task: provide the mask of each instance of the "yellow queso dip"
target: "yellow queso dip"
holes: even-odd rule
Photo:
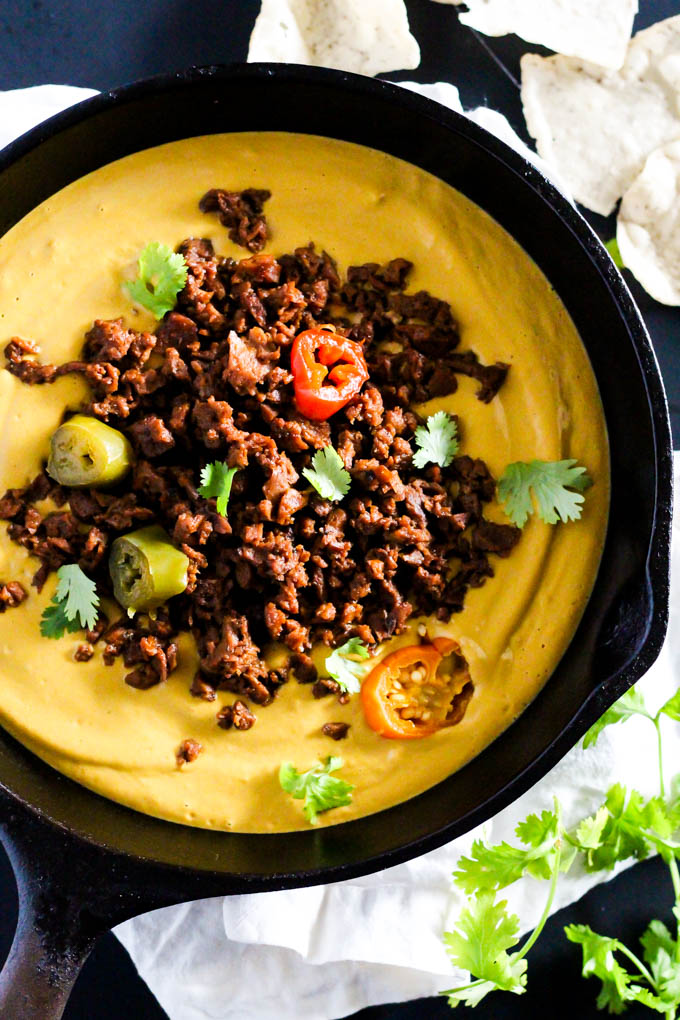
[[[342,778],[355,785],[352,804],[320,814],[322,826],[366,815],[408,799],[445,778],[481,751],[523,711],[550,676],[575,631],[595,578],[605,534],[609,500],[608,443],[597,385],[584,347],[566,310],[538,268],[503,229],[465,197],[426,172],[380,152],[335,140],[283,133],[241,133],[186,139],[134,154],[78,180],[43,203],[0,239],[0,342],[17,335],[40,344],[42,361],[57,363],[79,358],[85,332],[95,319],[123,317],[130,327],[153,330],[155,321],[130,303],[122,279],[150,239],[174,247],[187,236],[211,237],[218,252],[239,259],[248,254],[232,243],[215,217],[200,213],[197,201],[209,188],[269,188],[273,194],[265,209],[272,237],[266,249],[278,256],[312,240],[338,260],[339,267],[403,257],[415,263],[408,289],[425,289],[450,303],[461,330],[460,350],[473,349],[483,362],[507,361],[512,366],[506,383],[489,405],[475,399],[476,382],[462,377],[456,393],[418,408],[427,415],[442,408],[460,417],[461,453],[483,458],[497,479],[511,461],[578,459],[593,479],[580,521],[550,527],[532,515],[509,559],[492,558],[496,576],[467,594],[464,610],[445,624],[428,622],[430,636],[452,635],[467,658],[475,690],[462,722],[421,740],[387,740],[366,726],[358,696],[341,706],[334,697],[315,700],[309,686],[288,682],[248,732],[218,729],[215,711],[233,695],[208,703],[188,694],[197,659],[191,636],[181,635],[179,667],[166,682],[143,692],[125,685],[122,660],[106,667],[99,646],[89,663],[73,659],[82,634],[51,640],[40,637],[39,620],[56,587],[53,573],[39,595],[29,584],[39,562],[0,533],[0,580],[19,580],[30,595],[23,604],[0,615],[0,723],[39,757],[86,787],[136,810],[184,824],[225,830],[270,832],[307,828],[301,804],[280,789],[277,772],[283,760],[306,770],[331,753],[343,756]],[[43,467],[51,436],[67,408],[77,410],[87,391],[80,378],[65,377],[48,386],[28,386],[0,370],[0,486],[24,487]],[[195,761],[179,769],[174,753],[186,737],[200,741],[204,750]],[[328,720],[350,723],[349,737],[336,744],[320,731]],[[415,618],[407,633],[380,646],[380,655],[417,640]],[[506,522],[502,508],[493,506],[487,515]],[[318,665],[329,651],[316,649]]]

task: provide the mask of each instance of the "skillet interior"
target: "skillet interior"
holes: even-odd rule
[[[445,842],[492,814],[541,777],[572,745],[598,715],[644,671],[659,653],[667,618],[671,469],[670,435],[661,380],[646,333],[625,286],[582,219],[539,174],[512,151],[463,118],[395,87],[341,73],[273,65],[244,67],[204,69],[136,85],[93,100],[40,126],[6,151],[0,165],[0,230],[2,234],[43,199],[87,172],[136,150],[187,136],[234,130],[293,130],[333,136],[385,150],[439,176],[476,202],[512,234],[551,280],[579,329],[598,379],[610,434],[612,466],[611,516],[607,540],[595,588],[578,631],[552,679],[515,724],[463,770],[413,800],[364,819],[316,831],[264,836],[216,833],[165,823],[128,810],[87,791],[49,768],[0,732],[0,784],[35,811],[89,841],[166,865],[222,876],[227,892],[231,876],[257,890],[341,878],[393,864]]]

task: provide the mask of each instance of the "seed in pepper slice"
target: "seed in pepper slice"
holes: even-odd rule
[[[185,590],[188,577],[189,558],[172,544],[168,535],[161,526],[151,525],[120,537],[113,542],[109,563],[109,569],[113,584],[114,595],[119,604],[130,612],[154,610],[169,599]]]
[[[410,739],[426,737],[443,727],[453,725],[461,720],[473,691],[468,667],[457,643],[451,639],[435,638],[431,643],[404,647],[386,656],[368,675],[362,684],[361,693],[362,706],[367,724],[381,736],[392,739]]]
[[[369,375],[361,344],[334,333],[331,327],[315,327],[300,333],[294,340],[291,352],[291,361],[296,405],[301,413],[312,420],[325,420],[348,403],[360,390]]]
[[[83,415],[76,415],[59,427],[51,437],[51,447],[47,467],[47,473],[60,484],[72,487],[113,485],[128,473],[133,461],[133,453],[131,445],[122,433],[95,418]]]

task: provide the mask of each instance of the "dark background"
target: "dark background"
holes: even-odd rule
[[[0,0],[0,90],[49,83],[59,83],[107,89],[139,78],[196,65],[245,60],[250,32],[259,8],[259,0],[143,0],[119,0],[101,5],[85,0]],[[426,999],[407,1004],[375,1007],[356,1014],[356,1020],[414,1020],[474,1016],[476,1020],[514,1020],[532,1018],[581,1020],[598,1015],[594,1006],[597,983],[580,979],[580,949],[567,942],[561,930],[566,923],[584,923],[634,944],[653,916],[671,924],[672,889],[667,870],[658,859],[639,864],[618,878],[590,892],[582,901],[554,915],[529,957],[529,992],[522,997],[493,995],[474,1011],[460,1008],[452,1015],[444,999]],[[459,87],[464,107],[486,104],[502,111],[527,142],[518,89],[520,55],[528,50],[544,52],[512,36],[496,40],[480,36],[458,23],[454,8],[424,0],[406,0],[411,28],[421,47],[421,65],[417,70],[386,75],[390,80],[451,81]],[[137,975],[127,954],[111,934],[102,940],[83,969],[65,1014],[66,1020],[120,1020],[125,1017],[163,1020],[166,1016]],[[667,389],[676,448],[680,447],[680,309],[657,305],[627,272],[626,277],[652,335]],[[9,863],[0,848],[0,960],[8,953],[16,919],[16,892]],[[680,0],[641,0],[635,30],[680,12]],[[615,234],[614,216],[607,219],[587,213],[588,220],[605,241]],[[651,1011],[634,1006],[625,1015],[633,1020],[652,1017]]]

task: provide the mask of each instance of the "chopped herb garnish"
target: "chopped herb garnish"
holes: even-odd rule
[[[205,465],[201,470],[200,479],[201,484],[198,489],[199,494],[206,498],[216,497],[216,505],[217,511],[221,516],[226,516],[228,502],[231,490],[233,478],[237,470],[236,466],[230,469],[224,461],[217,461]]]
[[[445,933],[444,941],[452,963],[469,971],[471,979],[445,992],[452,1007],[462,1002],[475,1006],[490,992],[500,990],[523,994],[526,984],[526,954],[537,939],[549,915],[559,877],[578,858],[587,871],[611,871],[617,863],[658,852],[669,867],[675,899],[672,910],[675,920],[673,933],[661,920],[652,920],[641,938],[638,954],[614,936],[596,933],[587,925],[569,925],[565,929],[566,938],[582,947],[582,976],[598,978],[601,984],[596,1006],[611,1013],[622,1013],[634,1001],[667,1018],[675,1020],[680,1003],[680,841],[680,776],[675,776],[667,797],[663,763],[661,721],[663,716],[680,722],[680,691],[676,693],[652,716],[640,694],[629,691],[588,734],[584,745],[593,744],[604,727],[623,722],[635,715],[647,719],[657,730],[659,753],[659,794],[647,800],[637,791],[615,783],[596,812],[568,831],[563,825],[558,801],[554,811],[530,816],[516,827],[516,834],[525,846],[489,845],[476,839],[469,856],[461,859],[453,881],[468,895],[468,903],[451,932]],[[521,923],[507,911],[507,902],[496,900],[497,892],[527,875],[550,882],[542,918],[521,948],[517,948]]]
[[[573,459],[552,462],[539,460],[528,462],[516,462],[508,465],[498,484],[498,499],[504,506],[505,513],[516,526],[522,528],[534,510],[531,494],[535,497],[538,514],[546,523],[554,524],[561,520],[565,522],[580,519],[584,498],[581,493],[592,484],[585,468],[577,465],[577,461]]]
[[[342,691],[346,693],[358,693],[361,686],[361,679],[365,669],[360,663],[369,658],[368,649],[360,639],[353,637],[332,652],[325,660],[325,666],[328,673],[339,685]]]
[[[279,772],[279,781],[283,790],[291,794],[294,799],[304,799],[303,813],[311,824],[318,824],[318,814],[336,807],[347,805],[351,803],[354,786],[330,774],[343,766],[343,758],[329,755],[324,762],[305,772],[300,772],[289,762],[282,763]]]
[[[312,460],[312,468],[303,469],[302,474],[313,486],[322,498],[335,501],[342,499],[350,489],[351,477],[338,453],[331,445],[316,452]]]
[[[139,275],[137,279],[125,284],[129,296],[136,302],[146,308],[159,318],[175,307],[177,294],[183,289],[187,278],[187,266],[183,256],[172,251],[170,247],[160,242],[155,241],[148,243],[139,255],[138,264]]]
[[[433,415],[429,416],[424,426],[419,426],[415,431],[415,441],[418,449],[413,456],[413,463],[416,468],[422,468],[430,462],[446,468],[458,452],[459,446],[456,421],[445,411],[439,411]]]
[[[43,612],[40,627],[41,635],[48,638],[58,638],[63,636],[65,632],[74,632],[82,628],[92,629],[97,622],[99,599],[94,582],[86,576],[77,564],[61,566],[57,572],[58,584],[51,603]]]
[[[616,266],[620,269],[626,268],[622,258],[616,237],[615,237],[606,242],[604,245]]]

